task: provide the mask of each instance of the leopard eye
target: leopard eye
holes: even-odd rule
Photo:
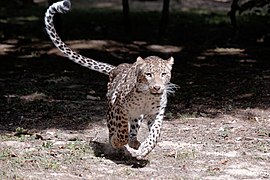
[[[152,76],[152,74],[150,73],[145,73],[145,76],[151,78]]]
[[[162,72],[161,77],[165,77],[167,74],[168,73],[163,73]]]

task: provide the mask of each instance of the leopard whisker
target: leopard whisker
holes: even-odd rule
[[[180,86],[176,84],[170,83],[168,83],[165,87],[166,91],[168,95],[173,95],[178,88],[180,88]]]

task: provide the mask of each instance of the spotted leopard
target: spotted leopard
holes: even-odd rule
[[[51,5],[47,10],[45,16],[45,24],[47,32],[54,45],[72,61],[93,70],[109,75],[107,97],[109,106],[107,116],[107,124],[109,132],[109,141],[112,147],[116,149],[120,149],[124,148],[128,150],[132,156],[139,158],[145,157],[148,153],[152,151],[155,146],[160,135],[161,126],[167,101],[167,95],[173,92],[175,85],[170,83],[172,66],[175,60],[172,57],[167,60],[164,60],[156,56],[151,56],[144,58],[138,57],[135,63],[131,64],[126,63],[115,66],[94,60],[83,56],[70,49],[59,37],[54,27],[53,18],[56,13],[65,13],[70,10],[71,4],[69,0],[64,0]],[[137,134],[142,120],[146,121],[149,129],[149,134],[145,140],[141,143],[137,140]]]

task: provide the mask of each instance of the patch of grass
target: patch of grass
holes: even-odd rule
[[[3,148],[5,149],[1,149],[0,152],[0,160],[4,160],[9,157],[10,157],[12,153],[10,149],[8,148]]]
[[[49,141],[46,141],[42,143],[42,147],[44,148],[48,148],[49,149],[53,147],[53,142]]]
[[[11,148],[8,147],[3,149],[0,152],[0,159],[6,167],[19,168],[23,166],[26,160],[26,158],[24,156],[15,154]],[[4,167],[1,168],[5,169]]]
[[[64,163],[68,162],[71,163],[77,162],[82,160],[86,157],[89,157],[93,155],[94,153],[92,149],[89,144],[86,143],[81,141],[73,141],[75,142],[68,143],[65,148],[68,150],[64,159]]]
[[[0,179],[7,179],[18,180],[22,180],[26,179],[22,176],[16,173],[17,174],[11,173],[13,174],[9,174],[5,172],[1,172],[0,170]]]
[[[175,155],[174,153],[174,158],[182,161],[185,162],[194,158],[196,158],[196,150],[194,149],[190,149],[192,150],[176,150]]]
[[[91,146],[85,143],[86,142],[78,141],[73,141],[75,142],[68,143],[66,147],[71,152],[78,155],[82,155],[86,154],[93,153],[93,151],[91,147],[89,147]]]
[[[19,156],[15,157],[8,159],[8,164],[9,162],[11,166],[15,168],[20,168],[24,166],[26,161],[26,158],[23,156]]]
[[[0,141],[3,141],[14,140],[15,137],[11,135],[7,134],[1,134],[0,137]]]
[[[29,136],[30,138],[31,132],[30,134],[28,129],[24,129],[23,127],[17,127],[15,131],[14,136],[18,137],[20,141],[24,142],[22,141],[25,141]]]
[[[166,112],[165,117],[169,119],[172,119],[174,117],[173,112],[168,112],[170,111]]]
[[[42,168],[47,169],[55,170],[59,170],[60,166],[59,162],[58,161],[51,158],[43,158],[40,162]]]
[[[256,148],[259,149],[257,150],[263,153],[267,153],[270,152],[270,142],[264,141],[257,141],[256,145],[257,144]]]
[[[0,137],[0,141],[17,141],[24,142],[30,140],[34,140],[35,138],[35,136],[26,135],[18,136],[11,135],[7,134],[8,135],[1,135]]]
[[[227,138],[229,136],[230,132],[230,130],[231,128],[227,126],[223,127],[221,127],[218,131],[218,136],[222,137],[223,138]]]
[[[125,168],[124,171],[125,175],[129,176],[132,175],[133,171],[132,172],[131,168]]]
[[[211,176],[214,176],[220,173],[221,169],[218,167],[209,167],[208,166],[207,171]]]

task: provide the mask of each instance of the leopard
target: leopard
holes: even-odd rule
[[[176,88],[176,85],[170,82],[172,67],[174,63],[174,58],[164,59],[157,56],[150,56],[143,58],[139,56],[133,64],[123,63],[116,66],[98,61],[84,56],[69,48],[61,39],[55,29],[53,19],[55,14],[59,13],[63,14],[68,12],[71,8],[71,4],[70,0],[63,0],[50,5],[45,14],[45,28],[53,44],[67,57],[74,62],[90,69],[104,74],[109,76],[109,81],[107,85],[107,93],[106,95],[108,103],[107,120],[107,125],[109,133],[109,144],[115,149],[126,149],[132,157],[141,159],[147,156],[155,147],[160,137],[162,124],[167,104],[167,99],[168,95],[173,94]],[[142,121],[146,122],[149,132],[145,139],[142,143],[138,141],[137,135],[141,125]]]

